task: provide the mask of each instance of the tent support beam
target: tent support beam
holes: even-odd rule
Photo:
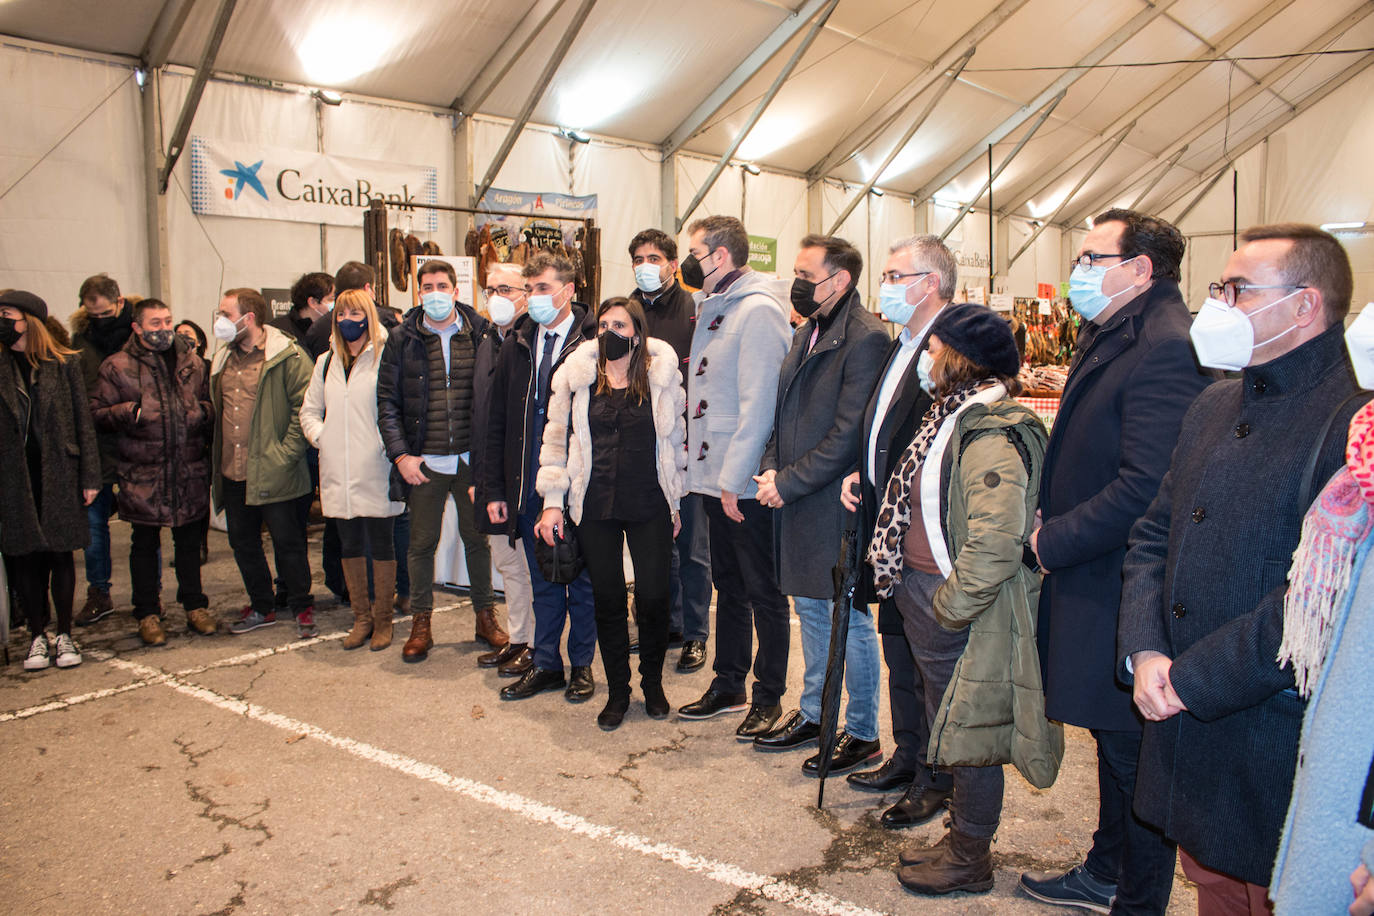
[[[944,82],[934,91],[920,114],[909,126],[902,136],[890,150],[882,162],[875,168],[870,177],[839,213],[827,234],[833,235],[861,201],[865,200],[883,174],[920,129],[956,81],[975,52],[976,48],[969,48],[955,64],[952,70],[945,75]]]
[[[164,301],[170,301],[170,258],[168,222],[169,212],[167,196],[158,189],[164,157],[160,145],[159,101],[161,70],[151,67],[141,92],[142,140],[144,159],[144,188],[149,287],[149,295]]]
[[[1117,135],[1113,142],[1108,146],[1090,169],[1084,174],[1050,217],[1036,226],[1028,239],[1007,262],[1008,269],[1018,260],[1020,256],[1030,249],[1039,236],[1049,224],[1053,222],[1094,174],[1098,172],[1120,145],[1135,126],[1133,122],[1124,127]]]
[[[1164,165],[1155,176],[1136,197],[1128,207],[1132,210],[1137,210],[1143,200],[1155,189],[1165,176],[1178,162],[1188,149],[1186,145],[1178,150]]]
[[[476,112],[492,92],[508,74],[537,36],[564,5],[565,0],[539,0],[535,7],[526,15],[482,65],[477,75],[453,100],[450,105],[463,119]]]
[[[1223,56],[1292,4],[1293,0],[1273,0],[1268,5],[1219,39],[1215,48],[1210,47],[1172,77],[1161,84],[1119,117],[1092,140],[1078,160],[1016,196],[1002,210],[1003,215],[1010,215],[1072,174],[1128,122],[1137,121],[1202,72],[1214,58]],[[1165,16],[1174,22],[1173,16]]]
[[[1362,56],[1354,63],[1324,82],[1301,99],[1292,108],[1268,123],[1249,140],[1211,163],[1203,170],[1202,175],[1211,175],[1217,169],[1212,185],[1227,171],[1234,162],[1305,112],[1319,103],[1332,93],[1349,82],[1374,63],[1374,52]],[[1175,204],[1196,184],[1186,181],[1158,210],[1162,212]],[[1191,211],[1197,200],[1179,214],[1174,223],[1179,222]]]
[[[567,29],[560,38],[517,118],[514,120],[474,196],[474,202],[479,202],[492,185],[560,65],[577,36],[595,4],[597,0],[582,0]]]
[[[758,104],[750,117],[721,156],[710,174],[684,211],[675,222],[675,231],[679,232],[719,178],[735,153],[762,116],[821,31],[840,0],[825,0],[824,4],[817,12],[810,28]]]
[[[918,203],[925,202],[983,155],[988,145],[995,145],[1037,112],[1051,99],[1067,89],[1092,70],[1086,68],[1098,63],[1117,50],[1171,7],[1177,0],[1161,0],[1141,11],[1099,44],[1075,64],[1076,69],[1068,69],[1033,100],[1022,107],[976,144],[972,146],[916,192],[914,196]]]
[[[1015,158],[1050,116],[1057,106],[1064,98],[1066,93],[1062,92],[1052,100],[1018,142],[1009,154],[995,170],[990,169],[988,177],[977,193],[971,196],[951,222],[941,234],[939,239],[943,242],[953,230],[972,210],[985,193],[990,195],[996,179]],[[990,207],[989,212],[991,218],[993,214]],[[989,161],[991,161],[991,152],[989,152]]]
[[[807,172],[813,180],[831,172],[858,152],[866,148],[893,124],[911,104],[963,58],[970,57],[979,43],[1004,23],[1029,0],[1003,0],[999,5],[942,52],[938,59],[910,85],[898,91],[873,115],[846,136]]]
[[[1233,167],[1232,163],[1228,162],[1216,172],[1216,173],[1201,189],[1179,214],[1175,218],[1174,223],[1180,222],[1188,216],[1192,211],[1208,194]]]
[[[1319,51],[1374,12],[1374,2],[1365,2],[1299,50],[1304,53]],[[1308,60],[1304,57],[1296,57],[1282,63],[1269,73],[1260,84],[1250,87],[1230,101],[1229,110],[1235,112],[1266,91],[1269,86],[1279,82]],[[1156,163],[1166,159],[1181,147],[1191,145],[1200,137],[1224,121],[1228,113],[1228,106],[1222,105],[1154,158]],[[1067,222],[1071,225],[1104,208],[1115,197],[1115,193],[1101,196],[1075,214]],[[1204,181],[1213,174],[1215,168],[1206,168],[1194,173],[1194,180]],[[1159,212],[1160,207],[1151,212]]]
[[[165,0],[139,56],[144,67],[150,70],[160,68],[166,65],[171,50],[182,30],[191,10],[195,4],[195,0]]]
[[[666,233],[672,234],[674,230],[677,208],[677,175],[678,157],[675,153],[664,157],[660,163],[660,228]]]
[[[182,106],[175,129],[167,148],[166,163],[160,170],[158,182],[159,194],[165,194],[173,168],[182,152],[206,84],[211,76],[220,47],[238,0],[221,0],[202,57]]]
[[[664,158],[681,149],[729,99],[745,85],[781,48],[785,46],[829,0],[807,0],[795,13],[791,13],[704,99],[692,111],[660,144]]]

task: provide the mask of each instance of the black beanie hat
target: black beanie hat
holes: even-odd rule
[[[1020,366],[1020,358],[1012,331],[1007,320],[987,307],[972,303],[961,303],[944,308],[933,323],[930,333],[938,337],[940,341],[971,361],[1001,376],[1016,377]]]
[[[46,320],[48,313],[48,308],[44,300],[30,292],[22,290],[11,290],[0,294],[0,306],[8,306],[16,308],[41,320]]]

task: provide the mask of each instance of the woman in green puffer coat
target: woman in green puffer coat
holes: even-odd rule
[[[915,790],[949,799],[951,830],[934,848],[903,851],[897,878],[909,891],[926,894],[989,890],[994,886],[990,846],[999,824],[1004,786],[1002,764],[1013,763],[1034,786],[1053,784],[1063,752],[1062,727],[1047,721],[1034,630],[1041,573],[1022,562],[1037,507],[1047,434],[1037,415],[1015,401],[1019,358],[1011,329],[1003,318],[981,305],[949,305],[936,319],[917,366],[922,385],[936,399],[888,482],[868,556],[879,594],[895,599],[917,670],[930,734],[927,758],[932,771],[918,774]]]

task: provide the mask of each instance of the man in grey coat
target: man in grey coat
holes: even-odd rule
[[[868,398],[882,365],[889,340],[878,319],[865,309],[856,289],[862,268],[862,255],[845,239],[810,234],[803,241],[794,267],[791,307],[806,319],[795,332],[778,381],[776,416],[757,480],[759,502],[773,509],[774,548],[780,588],[791,597],[800,623],[805,675],[799,709],[771,731],[753,740],[757,750],[782,751],[814,745],[820,736],[821,698],[829,653],[834,585],[831,575],[843,536],[845,513],[839,499],[841,479],[859,460],[859,430]],[[848,694],[844,731],[837,744],[830,772],[841,774],[881,755],[878,733],[879,658],[876,628],[866,606],[850,610],[845,673]],[[805,761],[803,770],[815,774],[816,758]]]
[[[787,601],[778,588],[774,565],[771,510],[758,503],[755,479],[774,418],[774,394],[789,338],[786,306],[775,297],[771,283],[748,268],[748,237],[743,225],[734,217],[712,216],[690,225],[690,252],[681,266],[684,282],[697,288],[698,316],[689,357],[688,450],[687,490],[701,495],[709,526],[712,577],[717,593],[715,677],[702,699],[678,709],[682,718],[701,719],[746,708],[745,682],[752,660],[756,678],[749,711],[736,733],[747,741],[770,729],[781,714],[779,703],[785,687],[790,636]],[[755,630],[760,640],[757,655],[751,650]]]
[[[1145,719],[1134,801],[1135,813],[1178,843],[1185,873],[1198,885],[1200,912],[1262,912],[1292,784],[1304,705],[1294,689],[1294,672],[1276,661],[1282,634],[1287,572],[1311,498],[1342,463],[1349,419],[1369,394],[1359,394],[1341,336],[1354,285],[1349,260],[1335,238],[1311,225],[1285,224],[1247,229],[1189,332],[1203,366],[1242,371],[1241,378],[1216,382],[1201,393],[1185,416],[1171,464],[1149,509],[1132,530],[1124,568],[1118,639],[1118,674],[1134,688],[1133,699]]]

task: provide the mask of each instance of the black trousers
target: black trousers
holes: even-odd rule
[[[374,560],[385,561],[395,560],[393,535],[394,517],[375,518],[367,517],[332,520],[339,536],[341,558],[355,558],[369,556]]]
[[[50,620],[49,594],[57,617],[57,632],[71,634],[75,580],[74,552],[51,552],[41,551],[19,555],[8,555],[4,558],[10,587],[26,616],[31,639],[44,632]]]
[[[904,634],[881,633],[880,637],[885,664],[888,670],[889,702],[894,741],[896,748],[891,757],[892,766],[898,770],[910,770],[917,774],[916,779],[925,785],[931,785],[934,778],[927,763],[927,749],[930,733],[925,711],[925,700],[917,691],[919,679],[910,646]]]
[[[646,522],[628,523],[615,520],[586,520],[576,529],[592,588],[597,638],[609,693],[627,696],[630,690],[630,676],[627,593],[623,564],[624,543],[628,543],[634,570],[640,649],[639,669],[641,684],[661,684],[663,664],[667,650],[670,612],[669,568],[674,547],[671,517],[665,501],[662,511]]]
[[[129,560],[134,619],[140,619],[159,612],[160,581],[161,526],[132,524],[131,545]],[[187,611],[206,608],[210,605],[202,587],[200,556],[202,541],[202,520],[196,520],[185,525],[172,528],[173,562],[177,583],[177,601]]]
[[[702,502],[708,519],[712,577],[717,594],[716,645],[712,689],[724,694],[743,694],[752,658],[755,679],[751,702],[760,705],[777,705],[785,691],[790,638],[789,605],[777,586],[773,547],[772,511],[752,499],[740,499],[737,504],[745,520],[737,523],[726,517],[719,497],[703,496]],[[759,643],[757,653],[753,652],[753,637],[756,631]]]
[[[296,500],[289,500],[257,506],[246,505],[246,482],[222,478],[222,486],[229,541],[253,610],[265,616],[274,610],[273,580],[264,553],[261,533],[264,522],[271,535],[279,572],[286,584],[289,608],[296,614],[312,606],[311,577],[308,563],[305,529],[301,526]]]
[[[1100,880],[1117,882],[1117,896],[1110,913],[1146,916],[1165,913],[1171,895],[1176,857],[1176,846],[1152,827],[1140,821],[1133,813],[1132,806],[1141,740],[1140,731],[1112,731],[1093,729],[1092,733],[1098,749],[1099,823],[1084,865]]]

